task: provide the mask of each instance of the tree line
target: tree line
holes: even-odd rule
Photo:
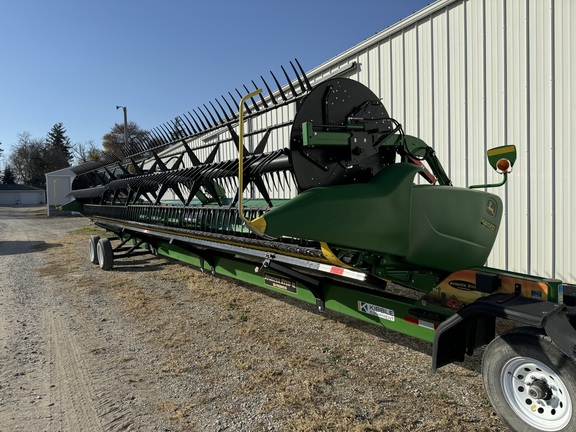
[[[59,122],[54,125],[45,137],[38,138],[32,137],[29,132],[23,132],[17,135],[17,143],[13,145],[5,167],[0,176],[0,184],[11,184],[18,183],[41,188],[45,188],[46,184],[45,174],[54,171],[90,161],[100,161],[105,154],[112,154],[122,160],[124,156],[122,150],[124,146],[124,125],[116,123],[102,139],[103,150],[99,149],[93,141],[73,144],[68,136],[63,123]],[[134,140],[142,138],[148,133],[133,122],[128,122],[128,133],[129,143]],[[0,157],[4,149],[0,148]]]

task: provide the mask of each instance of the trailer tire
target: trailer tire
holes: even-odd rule
[[[503,334],[492,341],[485,351],[482,362],[482,373],[485,390],[492,405],[504,423],[513,431],[532,432],[552,431],[557,432],[576,432],[576,362],[562,353],[542,331],[532,328],[518,328]]]
[[[106,270],[111,270],[113,267],[113,261],[114,259],[112,247],[109,239],[105,238],[101,238],[97,244],[97,250],[98,262],[101,269]]]
[[[90,262],[97,265],[99,264],[98,257],[97,249],[97,245],[100,239],[101,238],[97,235],[91,235],[89,241],[89,258]]]

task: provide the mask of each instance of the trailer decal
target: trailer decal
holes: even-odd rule
[[[361,301],[358,301],[358,309],[360,312],[375,316],[391,321],[395,321],[395,314],[393,310]]]
[[[265,273],[264,278],[264,283],[269,286],[286,291],[293,293],[297,293],[297,287],[295,282],[289,279],[278,276]]]

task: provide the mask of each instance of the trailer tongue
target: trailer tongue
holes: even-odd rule
[[[513,430],[559,431],[576,430],[576,288],[558,281],[485,267],[499,228],[503,206],[500,197],[484,189],[504,185],[517,157],[514,146],[502,146],[488,151],[488,161],[502,176],[501,183],[463,188],[453,187],[433,149],[418,138],[404,134],[401,125],[390,117],[377,96],[360,83],[344,78],[329,79],[312,86],[297,61],[296,78],[284,87],[272,76],[279,89],[273,92],[262,77],[267,96],[256,90],[237,101],[231,94],[206,106],[151,131],[148,140],[127,144],[123,159],[110,157],[100,164],[77,165],[72,204],[99,226],[115,234],[113,238],[90,237],[90,260],[105,270],[112,270],[115,259],[142,252],[160,254],[197,266],[202,270],[238,279],[316,304],[319,311],[330,309],[395,330],[433,343],[433,369],[471,355],[477,347],[489,344],[484,354],[483,375],[489,399],[506,424]],[[496,337],[496,318],[511,319],[523,327]]]

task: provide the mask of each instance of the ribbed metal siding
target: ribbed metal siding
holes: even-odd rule
[[[504,215],[500,233],[488,265],[506,269],[576,282],[575,250],[576,232],[574,226],[576,181],[571,172],[576,153],[572,139],[576,130],[576,86],[573,72],[576,66],[576,37],[572,29],[576,19],[576,3],[572,0],[448,0],[439,1],[313,70],[310,74],[313,78],[324,77],[355,60],[360,66],[347,75],[367,85],[381,97],[390,114],[403,124],[406,133],[418,136],[434,147],[456,186],[500,181],[500,177],[487,166],[485,152],[489,147],[514,143],[518,149],[518,161],[506,187],[492,190],[504,200]]]

